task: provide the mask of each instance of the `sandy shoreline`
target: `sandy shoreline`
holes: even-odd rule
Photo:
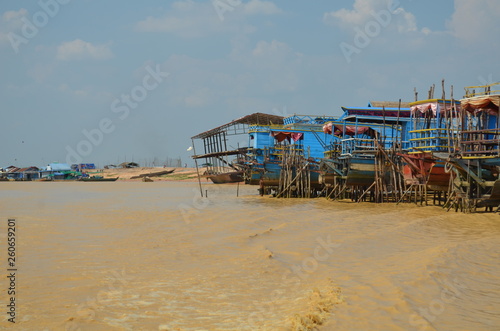
[[[142,178],[138,178],[130,179],[133,177],[142,175],[152,173],[158,172],[166,170],[174,170],[174,172],[169,174],[159,176],[149,177],[154,181],[173,181],[192,182],[196,182],[198,179],[196,168],[179,168],[147,167],[139,167],[135,168],[123,168],[101,169],[97,170],[103,173],[93,175],[101,175],[105,178],[119,177],[118,181],[132,181],[130,182],[138,181],[142,181]],[[200,174],[205,170],[200,169]],[[202,178],[203,181],[207,179]]]

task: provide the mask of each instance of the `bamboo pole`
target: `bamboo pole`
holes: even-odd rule
[[[201,195],[202,198],[203,196],[203,192],[202,188],[200,175],[199,170],[197,159],[195,157],[195,164],[197,172],[198,177],[198,181]],[[196,151],[195,146],[194,139],[192,139],[193,153],[194,157],[196,155]]]

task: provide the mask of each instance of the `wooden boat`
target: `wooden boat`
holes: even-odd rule
[[[403,175],[407,185],[418,184],[426,184],[428,189],[436,191],[447,191],[449,184],[450,174],[446,172],[444,166],[446,162],[437,158],[431,153],[421,152],[423,153],[411,154],[400,154],[405,164],[403,168]]]
[[[374,182],[375,178],[375,157],[361,157],[351,156],[348,160],[347,168],[346,183],[347,186],[370,186]]]
[[[106,178],[99,176],[95,176],[91,177],[83,178],[78,179],[81,181],[88,182],[107,182],[114,181],[118,180],[119,177],[112,177]]]
[[[130,179],[138,179],[146,177],[156,177],[173,173],[176,170],[174,169],[170,170],[165,170],[156,172],[152,172],[130,177]]]
[[[236,171],[232,172],[228,172],[219,174],[215,174],[207,175],[207,178],[211,180],[214,184],[233,183],[237,182],[241,182],[244,180],[243,177],[243,171]]]

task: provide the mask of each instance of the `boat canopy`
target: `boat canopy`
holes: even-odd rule
[[[486,110],[493,115],[497,115],[499,111],[500,103],[500,95],[485,95],[481,96],[463,99],[461,100],[461,104],[463,109],[469,112],[473,112],[477,111]]]
[[[440,114],[448,113],[452,111],[460,111],[460,103],[457,101],[446,100],[440,99],[435,99],[431,100],[428,100],[410,103],[411,107],[411,111],[414,116],[419,114],[424,115],[420,117],[428,117],[432,114],[433,115],[429,117],[435,117]]]

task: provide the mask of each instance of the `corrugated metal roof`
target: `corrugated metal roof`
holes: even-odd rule
[[[13,166],[8,166],[10,167],[5,168],[6,172],[11,173],[19,171],[20,168]]]
[[[31,172],[35,172],[39,171],[39,168],[35,166],[31,166],[31,167],[22,168],[17,171],[20,172],[27,172],[27,171]]]
[[[233,126],[241,124],[252,125],[264,125],[279,124],[283,124],[283,117],[281,116],[262,113],[254,113],[249,115],[239,118],[228,123],[207,131],[201,133],[197,135],[192,137],[192,139],[201,139],[209,137],[223,132],[227,130]]]

